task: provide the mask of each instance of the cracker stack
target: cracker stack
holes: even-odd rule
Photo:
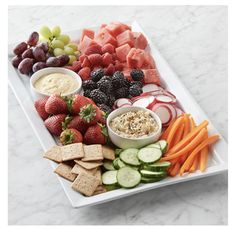
[[[73,182],[71,186],[74,190],[79,192],[86,196],[96,195],[107,191],[102,184],[101,173],[101,168],[103,159],[114,160],[115,158],[115,154],[113,149],[107,146],[103,146],[98,144],[90,145],[85,145],[81,143],[76,143],[64,146],[53,146],[52,148],[45,152],[43,157],[55,161],[58,165],[54,172],[60,176],[72,182]]]

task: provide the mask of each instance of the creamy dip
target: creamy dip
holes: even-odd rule
[[[77,89],[79,85],[78,83],[73,77],[66,74],[60,73],[53,73],[46,75],[39,78],[34,84],[34,86],[39,92],[51,95],[52,94],[66,94],[72,92]]]
[[[155,119],[151,116],[150,112],[142,110],[137,110],[139,111],[130,111],[122,114],[114,118],[110,121],[110,127],[114,132],[122,137],[129,138],[133,138],[146,137],[157,131],[159,127]]]

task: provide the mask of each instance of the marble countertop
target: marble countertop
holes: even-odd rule
[[[211,224],[222,225],[227,224],[227,173],[202,179],[161,188],[118,200],[95,206],[79,209],[72,208],[55,176],[51,171],[48,161],[42,160],[42,148],[10,88],[9,89],[9,187],[9,224],[13,225],[26,224],[45,225],[57,224],[61,225],[88,224],[94,225],[119,224],[142,224],[171,225],[188,224],[192,225],[201,224]],[[142,26],[171,66],[222,135],[227,141],[227,8],[223,6],[211,6],[207,7],[191,6],[127,7],[92,7],[78,6],[66,7],[34,6],[26,7],[10,6],[9,11],[9,43],[25,39],[33,28],[38,29],[39,25],[58,25],[67,30],[114,21],[129,21],[136,20]]]

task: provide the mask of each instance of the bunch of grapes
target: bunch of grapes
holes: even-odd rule
[[[32,32],[34,33],[31,33],[27,41],[28,42],[22,42],[15,47],[13,51],[16,56],[12,59],[12,65],[20,71],[20,73],[28,75],[32,72],[35,72],[41,69],[48,67],[61,67],[65,65],[69,62],[69,56],[67,55],[60,55],[56,57],[54,57],[50,54],[49,49],[48,43],[43,42],[39,43],[38,44],[39,38],[39,34],[36,32]]]
[[[50,28],[46,26],[42,26],[40,30],[40,34],[41,36],[40,41],[47,42],[47,43],[49,47],[49,52],[55,56],[56,57],[62,55],[68,55],[69,57],[69,62],[68,64],[72,65],[73,62],[77,60],[77,57],[79,53],[77,49],[77,45],[73,43],[70,42],[70,38],[69,36],[65,34],[61,34],[61,30],[59,26],[56,26],[50,30]]]

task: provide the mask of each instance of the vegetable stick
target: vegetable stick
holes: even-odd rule
[[[173,147],[175,145],[182,139],[184,130],[184,124],[182,124],[177,131],[175,135],[175,137],[173,141]]]
[[[200,159],[199,163],[200,171],[203,172],[205,171],[207,165],[208,159],[209,149],[207,145],[206,147],[201,150],[200,155]]]
[[[190,117],[190,123],[191,131],[197,126],[193,118],[194,117]]]
[[[170,151],[168,151],[167,155],[169,155],[177,152],[183,148],[194,138],[195,138],[196,135],[204,128],[208,125],[208,121],[206,120],[204,121],[198,126],[188,134],[181,141],[173,147],[172,148]]]
[[[179,172],[180,168],[180,164],[181,163],[177,162],[169,173],[169,175],[173,177],[177,175]]]
[[[191,171],[191,173],[197,170],[200,157],[200,155],[196,155],[193,161],[193,163],[189,170],[190,173]]]
[[[188,165],[191,164],[195,156],[204,148],[209,145],[214,143],[215,142],[219,139],[219,135],[214,135],[209,137],[196,147],[193,151],[189,156],[182,166],[180,170],[180,175],[184,175],[183,174]]]
[[[169,124],[169,125],[165,131],[163,133],[160,139],[162,140],[166,140],[169,133],[171,129],[173,124],[174,124],[175,120],[174,118]]]
[[[178,128],[181,126],[184,119],[183,117],[178,117],[180,118],[177,118],[175,122],[173,124],[171,130],[170,130],[166,140],[168,144],[168,148],[170,149],[172,145],[172,141],[175,134]]]
[[[207,131],[205,128],[203,128],[190,143],[183,148],[179,151],[175,153],[162,158],[161,157],[161,161],[171,160],[179,157],[186,154],[196,148],[201,142],[205,137],[205,135]]]

